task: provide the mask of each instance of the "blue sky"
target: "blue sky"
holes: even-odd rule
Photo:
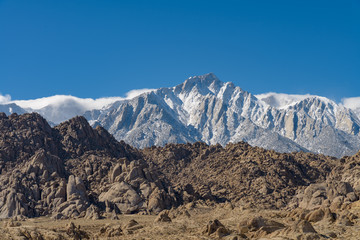
[[[61,94],[95,98],[109,96],[122,96],[131,89],[169,87],[177,85],[190,76],[213,72],[223,81],[231,81],[242,88],[255,94],[264,92],[307,93],[325,96],[338,101],[343,97],[360,97],[360,0],[350,1],[249,1],[185,1],[113,1],[71,0],[54,1],[0,0],[0,94],[11,94],[12,99],[29,99]]]

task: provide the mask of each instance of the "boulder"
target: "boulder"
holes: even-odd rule
[[[106,225],[100,229],[99,236],[110,237],[116,237],[120,236],[124,234],[122,229],[120,225],[118,225],[112,226],[108,224]]]
[[[75,240],[88,239],[90,239],[89,235],[84,231],[80,229],[80,225],[78,226],[74,226],[76,225],[72,222],[70,222],[67,226],[66,228],[66,232],[68,236]]]
[[[99,208],[92,204],[86,209],[85,219],[90,219],[95,220],[100,219],[100,213]]]
[[[168,210],[165,210],[161,211],[158,215],[155,220],[155,222],[171,222],[171,218],[169,216],[169,212]]]
[[[144,204],[143,200],[133,188],[128,184],[124,182],[117,182],[119,183],[114,183],[110,189],[106,192],[100,194],[99,199],[99,201],[103,202],[107,201],[113,204],[119,209],[121,213],[123,213],[127,214],[136,212],[144,208]]]
[[[66,188],[67,199],[68,201],[72,200],[79,199],[86,201],[87,199],[86,187],[85,186],[81,178],[78,177],[73,175],[70,175],[68,179],[67,190]]]
[[[127,234],[133,234],[133,232],[139,229],[141,229],[144,227],[138,223],[138,222],[133,219],[132,219],[125,225],[124,229],[125,228]]]
[[[286,227],[281,223],[277,222],[273,220],[267,219],[260,216],[257,216],[243,221],[239,223],[238,228],[239,232],[241,233],[245,233],[251,231],[257,231],[260,229],[266,232],[266,233],[270,233],[283,228]]]
[[[299,220],[294,223],[294,224],[290,226],[275,232],[274,232],[268,236],[271,237],[276,238],[295,239],[305,239],[310,240],[321,239],[322,237],[314,228],[311,223],[305,220]]]
[[[335,221],[335,217],[334,215],[329,208],[320,208],[318,209],[317,209],[308,213],[305,217],[305,220],[309,222],[317,222],[322,220],[326,220],[330,222],[334,222]]]
[[[219,220],[215,219],[215,220],[210,221],[207,225],[203,231],[204,234],[210,235],[216,233],[217,236],[221,237],[229,234],[231,232],[225,228],[225,227]]]

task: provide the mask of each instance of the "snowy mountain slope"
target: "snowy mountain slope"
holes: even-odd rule
[[[249,120],[250,115],[254,119],[261,112],[266,111],[269,106],[260,104],[255,97],[230,83],[223,83],[212,74],[190,78],[183,83],[173,88],[164,88],[148,93],[143,94],[133,99],[114,103],[106,109],[89,111],[84,115],[93,126],[101,125],[108,129],[117,139],[121,139],[137,147],[147,147],[153,145],[163,145],[169,142],[192,142],[200,140],[210,144],[220,143],[224,145],[231,141],[236,142],[242,140],[248,141],[254,145],[274,149],[285,152],[294,151],[308,151],[299,145],[275,132],[264,129]]]
[[[97,110],[88,112],[84,115],[93,126],[99,125],[103,126],[118,139],[124,140],[136,147],[142,147],[156,145],[164,145],[167,143],[180,143],[193,142],[198,140],[197,132],[186,126],[179,120],[175,111],[168,107],[164,100],[151,91],[150,93],[141,95],[130,100],[117,102],[105,110]],[[97,115],[97,119],[91,118]]]
[[[267,149],[271,149],[275,150],[279,152],[288,152],[299,151],[308,152],[309,150],[299,145],[293,141],[287,138],[282,136],[274,131],[267,129],[262,128],[258,126],[253,123],[248,119],[244,119],[244,120],[236,130],[229,142],[237,143],[235,142],[243,141],[248,142],[250,145],[262,147]]]
[[[13,103],[6,103],[4,104],[0,104],[0,112],[4,112],[5,114],[9,115],[13,113],[22,114],[27,112],[26,110]]]

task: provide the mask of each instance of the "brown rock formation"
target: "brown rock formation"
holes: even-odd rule
[[[196,199],[206,199],[220,201],[241,202],[249,206],[259,206],[277,208],[284,207],[290,200],[298,188],[313,183],[324,181],[326,176],[336,164],[337,160],[326,156],[303,153],[282,154],[273,151],[251,146],[243,142],[227,145],[224,149],[220,145],[212,146],[197,142],[193,144],[169,144],[162,148],[154,147],[142,150],[148,161],[156,163],[156,168],[163,173],[182,194],[184,202]]]
[[[150,170],[146,162],[141,159],[141,153],[123,142],[117,142],[107,131],[100,127],[92,129],[84,117],[76,117],[53,128],[37,113],[20,115],[13,114],[8,117],[4,114],[0,114],[0,218],[6,218],[18,216],[33,217],[51,215],[54,219],[83,217],[98,218],[97,213],[105,209],[106,205],[111,212],[114,208],[123,213],[134,213],[140,211],[157,212],[176,204],[176,198],[171,189],[162,177],[155,171]]]

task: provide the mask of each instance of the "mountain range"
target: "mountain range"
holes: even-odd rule
[[[28,101],[11,101],[0,103],[0,111],[9,114],[13,113],[38,112],[54,126],[61,122],[77,115],[83,115],[93,127],[101,126],[108,130],[118,140],[122,140],[135,147],[145,148],[155,145],[162,146],[168,143],[183,143],[201,141],[213,145],[219,144],[224,145],[231,142],[245,141],[252,145],[275,150],[281,152],[306,151],[339,157],[355,154],[360,148],[360,105],[358,99],[348,99],[340,104],[324,97],[312,95],[295,95],[270,93],[254,95],[229,82],[222,82],[214,74],[210,73],[200,76],[191,77],[184,82],[174,87],[139,91],[125,98],[83,99],[70,96],[58,96]]]

